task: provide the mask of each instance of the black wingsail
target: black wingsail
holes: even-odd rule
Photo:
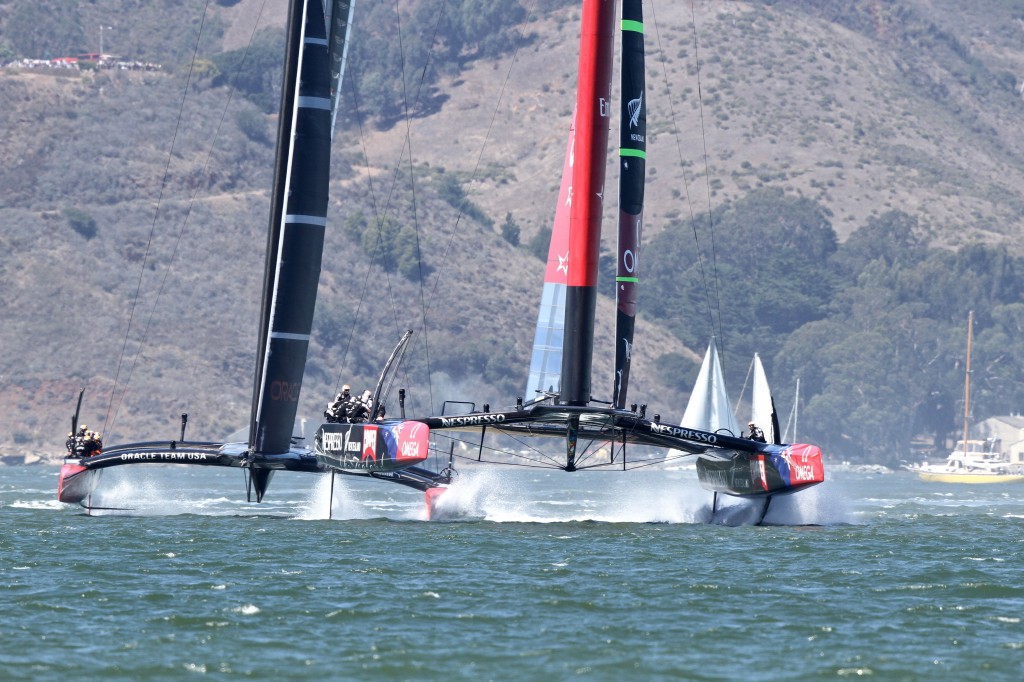
[[[616,284],[617,311],[615,336],[616,342],[615,372],[613,391],[613,405],[620,409],[625,409],[633,342],[639,278],[638,262],[643,210],[646,155],[646,119],[643,21],[641,0],[622,0],[622,32],[620,126],[620,153],[618,253]]]
[[[104,468],[129,464],[150,463],[243,467],[249,472],[249,495],[261,502],[274,469],[287,469],[316,472],[324,469],[306,447],[293,447],[292,436],[310,337],[323,250],[327,210],[332,127],[344,66],[352,15],[352,0],[290,0],[279,127],[266,256],[259,338],[249,436],[246,444],[156,440],[113,446],[87,458],[70,454],[61,469],[57,498],[64,503],[88,503]]]
[[[259,350],[248,448],[252,459],[289,453],[311,331],[323,249],[327,207],[332,116],[331,61],[322,0],[292,0],[290,10],[284,80],[278,136],[278,147],[268,241]],[[256,481],[257,498],[262,496],[261,483]]]

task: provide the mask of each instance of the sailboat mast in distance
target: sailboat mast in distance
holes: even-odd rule
[[[964,452],[965,456],[968,451],[969,429],[970,401],[971,358],[972,352],[973,318],[973,310],[969,311],[966,362],[964,410],[963,431]]]
[[[563,404],[583,406],[589,404],[590,396],[601,216],[605,189],[605,174],[610,112],[610,81],[615,10],[615,3],[607,0],[586,0],[583,4],[577,98],[575,161],[573,169],[573,194],[570,217],[565,323],[565,341],[562,362],[560,400]]]
[[[613,403],[616,408],[625,409],[634,333],[639,277],[638,262],[643,208],[646,155],[646,119],[642,0],[622,0],[621,53],[619,213],[616,286],[617,303],[615,372],[613,388]]]

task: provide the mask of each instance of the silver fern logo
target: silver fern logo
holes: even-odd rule
[[[630,119],[630,127],[636,127],[639,121],[639,117],[641,112],[643,95],[641,93],[641,96],[628,102],[627,107]]]

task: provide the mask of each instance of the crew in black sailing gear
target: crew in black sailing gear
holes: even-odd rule
[[[70,434],[67,442],[67,446],[70,454],[80,457],[87,456],[85,449],[85,444],[87,433],[87,425],[80,425],[77,433]]]
[[[765,443],[766,440],[762,430],[752,421],[748,423],[749,433],[746,437],[750,440]]]
[[[370,390],[365,390],[360,397],[351,402],[347,413],[348,421],[352,423],[360,423],[366,421],[371,413],[372,405],[372,394]]]
[[[77,441],[76,436],[74,432],[70,432],[66,442],[66,447],[69,455],[76,455],[76,447]]]
[[[352,398],[349,385],[344,385],[341,392],[338,393],[334,401],[330,403],[324,413],[325,418],[329,422],[343,422],[347,421],[347,414]]]

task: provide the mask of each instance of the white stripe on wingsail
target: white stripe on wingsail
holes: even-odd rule
[[[285,216],[285,224],[303,224],[324,227],[326,226],[326,217],[314,216],[298,214],[289,214]]]

